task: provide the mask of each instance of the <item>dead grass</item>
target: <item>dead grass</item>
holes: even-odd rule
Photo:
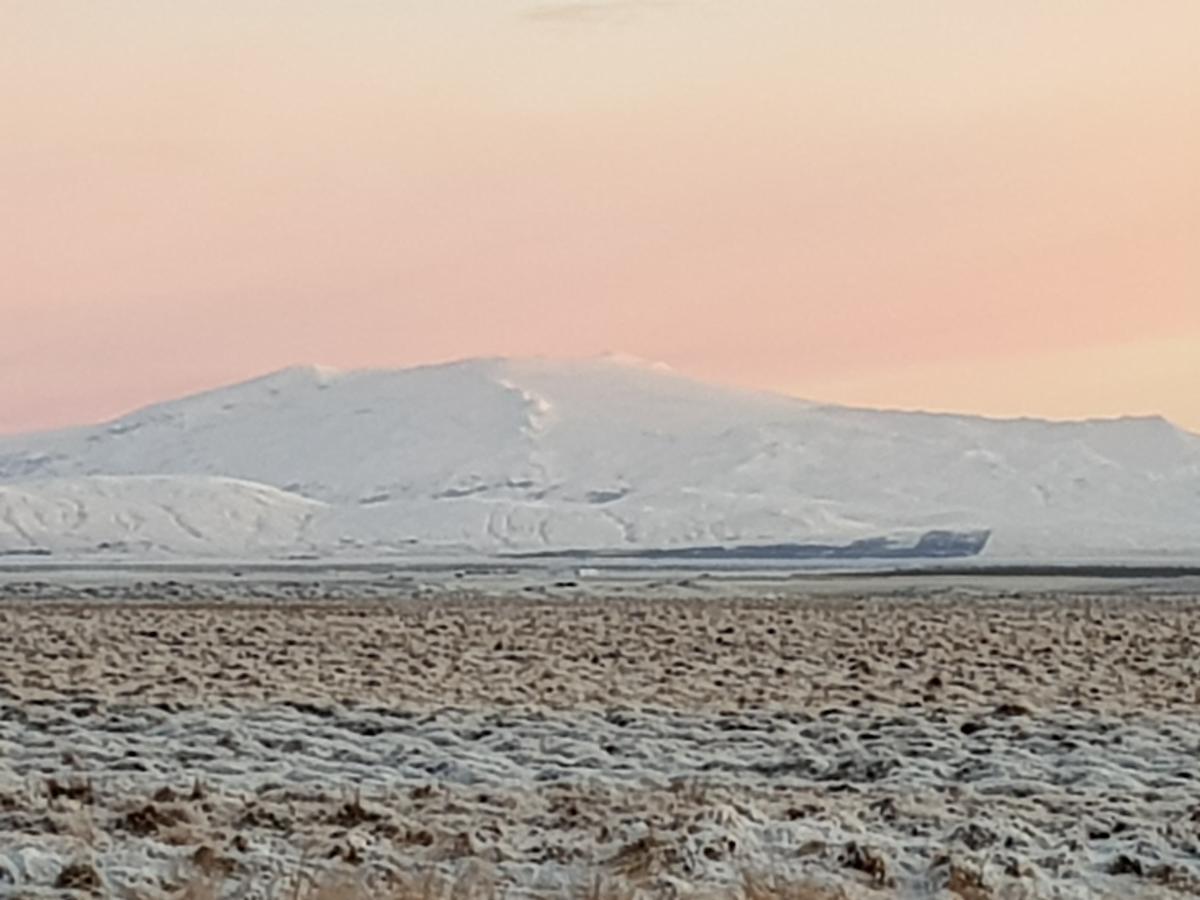
[[[892,885],[881,885],[867,874],[857,885],[833,886],[813,880],[797,880],[759,873],[744,873],[736,887],[683,889],[677,881],[662,881],[642,875],[635,877],[599,875],[579,888],[561,893],[520,891],[520,897],[542,900],[864,900],[898,900],[911,895],[898,893]],[[396,877],[382,884],[368,885],[352,872],[323,877],[300,874],[268,894],[269,900],[504,900],[515,895],[511,887],[499,884],[484,865],[469,866],[458,878],[431,871]],[[1029,889],[998,892],[987,884],[978,871],[951,864],[944,890],[959,900],[1037,899],[1042,896]],[[193,878],[170,895],[173,900],[211,900],[244,895],[244,888],[225,874],[198,868]],[[1131,884],[1128,892],[1099,896],[1095,900],[1147,900],[1200,896],[1193,884],[1162,884],[1156,887]],[[94,892],[100,884],[89,864],[78,864],[65,869],[60,885]]]
[[[14,700],[57,693],[79,683],[78,666],[92,666],[87,682],[96,695],[137,695],[143,702],[186,703],[198,693],[211,700],[260,701],[264,695],[283,696],[316,714],[328,709],[330,693],[388,705],[401,695],[409,708],[530,703],[558,709],[611,705],[614,675],[620,675],[621,701],[701,710],[719,705],[789,710],[812,699],[838,707],[882,697],[897,705],[931,701],[968,706],[986,719],[1023,718],[1037,710],[1081,704],[1112,709],[1195,711],[1200,695],[1188,666],[1200,641],[1200,609],[1195,600],[1122,597],[1118,600],[1057,596],[949,603],[942,599],[891,598],[885,615],[870,597],[793,597],[786,600],[583,598],[567,607],[513,598],[482,603],[450,600],[307,604],[30,604],[13,601],[0,610],[0,632],[12,637],[0,647],[0,665]],[[535,680],[528,677],[531,658],[547,662]],[[728,680],[729,656],[739,658],[737,679]],[[396,665],[390,654],[403,646],[407,664]],[[910,676],[913,661],[923,677]]]
[[[349,875],[331,878],[315,883],[306,882],[303,878],[279,888],[272,896],[272,900],[503,900],[509,894],[481,870],[474,870],[458,878],[450,878],[437,873],[428,873],[397,879],[386,885],[369,887]],[[681,894],[675,886],[657,886],[647,883],[636,884],[620,878],[614,879],[597,878],[584,888],[561,895],[544,895],[547,900],[678,900],[683,896],[695,900],[850,900],[844,890],[814,883],[746,875],[738,887],[723,890],[699,889],[694,894]],[[237,888],[230,891],[221,882],[207,875],[199,875],[174,895],[179,900],[217,900],[221,896],[238,894]]]
[[[739,892],[736,892],[731,900],[848,900],[844,889],[824,886],[810,882],[797,882],[751,875],[745,875]]]
[[[609,708],[619,687],[619,706],[728,711],[736,707],[817,714],[854,710],[889,715],[899,709],[931,707],[939,717],[966,718],[963,735],[1004,725],[1038,727],[1039,712],[1080,705],[1114,715],[1130,711],[1193,714],[1200,697],[1191,669],[1200,635],[1200,605],[1135,598],[1108,602],[995,600],[966,603],[897,599],[883,616],[869,598],[826,600],[660,603],[581,601],[568,610],[515,602],[388,606],[148,606],[6,608],[0,611],[0,631],[15,636],[0,648],[0,665],[13,702],[53,699],[63,720],[89,722],[73,668],[82,661],[100,666],[90,687],[99,696],[133,697],[175,711],[198,693],[208,702],[282,702],[307,723],[334,716],[332,696],[354,697],[363,707],[400,705],[408,712],[454,708]],[[0,794],[0,810],[27,816],[28,829],[77,836],[85,847],[105,841],[152,840],[192,856],[192,866],[170,894],[173,900],[209,900],[242,894],[253,873],[239,866],[256,836],[278,841],[313,832],[335,841],[312,852],[341,873],[331,879],[310,866],[267,891],[272,900],[498,900],[514,892],[478,871],[457,880],[429,873],[367,884],[356,872],[361,850],[336,832],[356,829],[391,842],[416,866],[457,863],[490,850],[473,846],[461,823],[443,826],[441,808],[466,796],[433,794],[433,786],[414,787],[405,801],[327,791],[327,800],[224,796],[220,779],[206,786],[201,773],[133,802],[112,795],[109,780],[90,777],[97,760],[72,747],[62,759],[77,774],[49,779],[25,794]],[[671,825],[641,840],[603,833],[595,852],[610,854],[600,876],[570,893],[570,900],[891,900],[903,858],[889,859],[866,843],[831,846],[809,841],[794,857],[847,887],[761,876],[747,877],[736,888],[670,892],[663,885],[687,866]],[[1189,872],[1128,857],[1113,861],[1114,884],[1129,885],[1121,899],[1200,895]],[[1009,900],[990,875],[946,861],[937,882],[955,900]],[[584,832],[611,811],[599,793],[541,805],[560,827]],[[646,798],[647,809],[699,809],[721,802],[698,783],[680,782],[671,795]],[[765,808],[768,815],[819,817],[824,809],[801,797]],[[81,866],[63,871],[61,888],[98,893],[94,875]],[[468,798],[488,821],[507,825],[519,813]],[[996,835],[964,833],[951,843],[984,852]],[[531,678],[530,659],[546,663]]]
[[[66,866],[59,875],[54,885],[56,889],[89,892],[98,891],[101,885],[101,878],[92,863],[84,861],[76,861]]]

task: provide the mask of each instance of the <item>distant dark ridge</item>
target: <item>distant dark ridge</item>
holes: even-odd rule
[[[783,543],[752,545],[716,545],[670,548],[539,551],[505,554],[506,558],[527,559],[607,559],[670,561],[794,561],[892,559],[946,559],[975,557],[984,549],[990,537],[990,530],[963,532],[936,530],[924,533],[915,544],[903,544],[885,537],[858,540],[844,545],[812,543]]]

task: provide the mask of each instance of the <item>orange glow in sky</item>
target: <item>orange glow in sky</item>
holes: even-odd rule
[[[580,355],[623,349],[702,377],[840,402],[1061,417],[1157,412],[1200,431],[1200,4],[1192,0],[813,2],[806,0],[362,2],[145,0],[6,0],[0,17],[0,432],[101,419],[145,403],[299,362],[391,367],[473,355]]]

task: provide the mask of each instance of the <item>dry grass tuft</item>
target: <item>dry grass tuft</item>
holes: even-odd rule
[[[735,900],[848,900],[845,890],[825,886],[809,882],[793,882],[759,876],[745,875],[743,879],[740,891]]]
[[[953,863],[950,868],[949,876],[946,887],[947,891],[963,900],[990,900],[993,895],[990,889],[986,886],[980,873]]]
[[[626,880],[636,883],[644,882],[668,871],[680,861],[680,854],[678,848],[652,834],[641,838],[622,848],[609,862],[614,872]]]
[[[61,782],[54,778],[49,778],[46,782],[46,790],[48,798],[52,801],[62,798],[72,800],[83,805],[91,805],[95,803],[96,797],[93,783],[90,779]]]
[[[152,836],[163,830],[188,822],[189,818],[188,813],[183,809],[157,806],[153,803],[148,803],[127,813],[120,819],[118,827],[132,834],[140,836]]]
[[[101,884],[101,879],[94,866],[87,862],[77,861],[67,865],[60,873],[55,882],[55,888],[59,890],[70,890],[94,893],[100,890]]]
[[[879,887],[895,887],[895,878],[891,875],[887,859],[878,851],[851,841],[845,846],[841,859],[843,866],[862,873],[868,877],[872,885]]]
[[[203,874],[194,878],[184,885],[177,895],[177,900],[219,900],[221,881]]]
[[[636,900],[638,893],[635,888],[622,882],[615,882],[596,877],[587,887],[578,892],[577,900]]]
[[[346,802],[330,816],[330,824],[346,829],[354,828],[364,824],[369,824],[382,821],[384,816],[380,813],[369,810],[363,804],[360,793],[356,793],[354,797]]]
[[[337,876],[306,886],[299,882],[291,894],[278,900],[498,900],[500,894],[494,881],[481,871],[472,869],[456,879],[431,872],[409,877],[395,878],[382,885],[371,887],[350,875]]]

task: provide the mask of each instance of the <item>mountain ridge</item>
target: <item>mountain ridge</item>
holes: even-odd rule
[[[231,517],[261,515],[270,541],[249,541],[256,553],[389,554],[456,548],[479,552],[637,551],[740,545],[868,546],[879,540],[915,544],[928,532],[990,533],[988,552],[1023,558],[1115,553],[1185,555],[1200,547],[1200,439],[1156,415],[1059,421],[845,407],[695,381],[653,362],[609,354],[582,360],[482,358],[401,369],[340,369],[300,365],[140,409],[98,425],[0,438],[0,551],[33,546],[20,535],[36,533],[51,552],[87,554],[100,545],[153,546],[156,553],[204,554],[204,540],[170,526],[160,535],[146,522],[169,523],[179,496],[213,514],[199,528],[213,554],[238,555],[240,540],[221,535],[221,502],[229,502]],[[98,516],[86,533],[33,528],[64,503],[64,493],[96,506]],[[212,502],[199,500],[195,481],[161,502],[138,486],[114,492],[113,478],[211,479]],[[230,480],[280,491],[279,503],[254,512],[263,495],[228,488]],[[314,504],[302,530],[288,498]],[[119,540],[99,540],[95,521],[105,522]]]
[[[309,379],[316,387],[347,378],[511,364],[532,364],[569,367],[578,365],[611,363],[650,372],[665,373],[684,381],[722,391],[782,399],[821,408],[873,413],[957,419],[994,423],[1031,423],[1063,427],[1112,423],[1155,423],[1200,441],[1200,433],[1185,428],[1164,415],[1156,413],[1139,413],[1061,418],[1027,415],[1002,415],[926,409],[918,407],[877,407],[808,398],[772,389],[735,386],[681,374],[669,364],[616,351],[579,358],[564,358],[548,356],[511,357],[497,356],[466,357],[402,367],[369,366],[348,368],[318,363],[297,363],[248,377],[152,402],[100,420],[57,427],[0,434],[0,443],[43,435],[73,432],[111,425],[154,410],[261,384],[266,385],[298,378]]]

